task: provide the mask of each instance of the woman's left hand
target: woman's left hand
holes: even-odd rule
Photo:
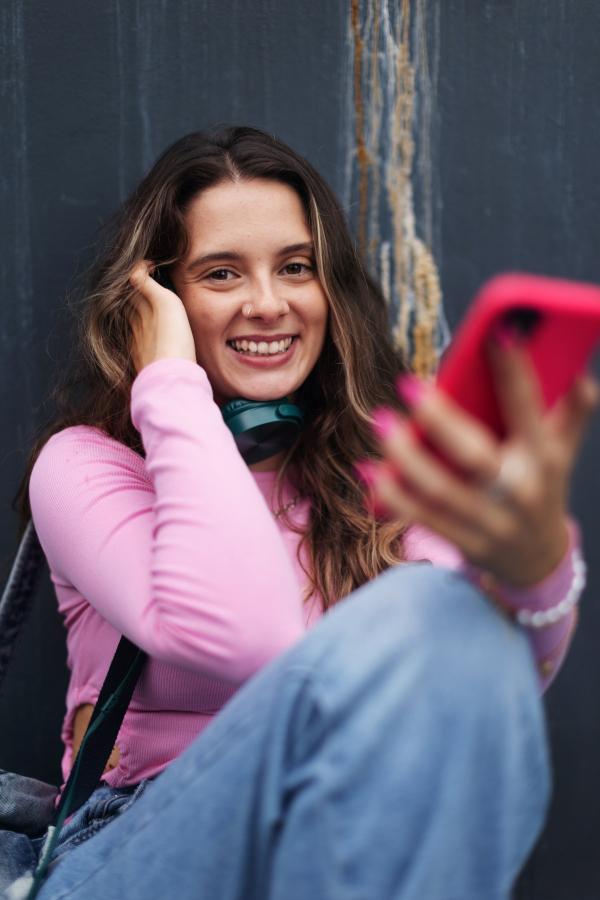
[[[501,443],[492,432],[437,389],[409,376],[401,390],[411,409],[411,417],[422,433],[461,474],[452,470],[424,446],[408,423],[389,410],[377,410],[372,419],[386,459],[381,464],[368,464],[367,478],[373,499],[389,513],[423,523],[456,545],[470,562],[485,569],[504,582],[516,586],[528,586],[543,580],[561,561],[569,544],[566,523],[569,479],[587,421],[599,398],[598,384],[591,377],[579,377],[569,392],[546,413],[536,374],[525,350],[515,346],[505,349],[495,345],[489,348],[497,392],[507,427],[507,437]]]

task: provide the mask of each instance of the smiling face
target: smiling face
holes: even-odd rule
[[[312,239],[300,199],[293,189],[279,182],[255,179],[242,182],[226,182],[205,190],[191,203],[187,215],[189,246],[186,256],[172,271],[172,280],[187,312],[195,342],[197,361],[206,371],[217,403],[222,406],[231,399],[270,400],[289,396],[304,382],[320,355],[326,335],[328,303],[316,271]]]

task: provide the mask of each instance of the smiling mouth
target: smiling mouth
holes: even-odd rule
[[[260,357],[273,356],[285,353],[289,348],[297,336],[293,336],[277,341],[258,341],[236,340],[227,342],[232,349],[243,355],[251,357]]]

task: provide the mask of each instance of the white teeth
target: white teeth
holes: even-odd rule
[[[265,341],[258,342],[243,340],[233,340],[229,342],[232,347],[239,352],[262,355],[273,355],[287,351],[292,344],[293,338],[289,337],[278,341],[272,341],[269,343]]]

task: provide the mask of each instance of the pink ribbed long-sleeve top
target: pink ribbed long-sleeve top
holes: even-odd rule
[[[95,429],[80,426],[66,429],[47,442],[33,470],[30,491],[34,522],[48,561],[67,630],[68,660],[71,673],[63,735],[66,747],[62,768],[66,779],[70,767],[73,718],[80,704],[95,703],[121,633],[150,654],[117,739],[121,757],[118,766],[103,777],[112,786],[133,784],[159,773],[188,746],[243,681],[300,638],[322,612],[318,598],[303,604],[308,579],[297,555],[300,535],[273,516],[271,490],[276,473],[252,473],[244,464],[217,407],[204,371],[188,361],[164,358],[143,369],[132,387],[131,419],[142,436],[146,459]],[[452,569],[464,565],[456,548],[417,525],[405,535],[403,550],[405,560],[427,559]],[[508,592],[511,605],[540,609],[556,604],[567,592],[572,575],[569,553],[557,571],[537,589]],[[534,635],[534,651],[538,659],[551,657],[556,669],[569,641],[570,616]],[[292,512],[295,527],[308,522],[309,503],[302,499]],[[284,504],[293,498],[293,489],[284,485]]]

